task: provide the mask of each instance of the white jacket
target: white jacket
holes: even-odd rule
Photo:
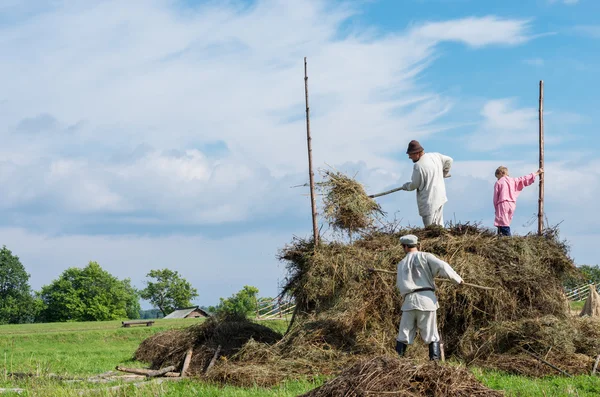
[[[449,172],[453,162],[453,158],[437,153],[425,153],[414,165],[413,169],[412,180],[403,185],[401,189],[409,191],[417,189],[417,200],[420,217],[423,217],[430,215],[446,203],[447,199],[444,178],[450,177]]]
[[[423,288],[435,289],[434,277],[438,277],[447,278],[459,284],[464,280],[455,272],[449,264],[430,253],[417,251],[408,253],[404,259],[399,262],[397,270],[397,287],[404,299],[401,310],[406,311],[410,310],[435,311],[438,307],[437,299],[433,291],[424,291],[412,292],[418,289]]]

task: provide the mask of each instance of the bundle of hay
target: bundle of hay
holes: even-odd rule
[[[318,188],[323,192],[324,198],[324,204],[323,215],[328,221],[331,227],[336,230],[340,230],[352,232],[372,226],[376,217],[383,214],[380,205],[369,197],[361,184],[339,172],[326,170],[322,171],[323,181],[317,184]]]
[[[404,397],[413,397],[424,396],[431,397],[460,396],[468,397],[477,396],[486,397],[503,396],[503,393],[484,387],[465,367],[443,366],[432,363],[415,365],[408,361],[390,357],[382,356],[359,362],[341,373],[338,377],[303,395],[305,397],[350,397],[388,395]]]
[[[580,316],[600,317],[600,297],[596,289],[595,285],[591,284],[589,287],[590,293],[584,304],[584,306],[580,314]]]
[[[234,355],[250,341],[268,345],[274,344],[281,339],[282,335],[265,326],[254,323],[242,317],[229,317],[222,319],[215,317],[211,317],[203,323],[180,330],[171,330],[157,334],[143,341],[134,354],[136,360],[150,363],[152,368],[157,369],[172,365],[181,366],[188,349],[192,348],[192,358],[187,372],[194,375],[202,375],[217,352],[220,358],[226,358]]]

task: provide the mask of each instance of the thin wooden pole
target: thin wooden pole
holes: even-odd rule
[[[544,135],[543,112],[543,81],[541,80],[539,84],[539,168],[544,168]],[[538,234],[541,235],[543,231],[544,221],[543,223],[544,213],[544,179],[545,172],[539,175],[539,188],[538,211]]]
[[[317,246],[319,242],[319,234],[317,220],[317,216],[314,181],[314,175],[312,167],[312,146],[311,142],[312,140],[310,132],[310,117],[308,95],[308,87],[307,64],[307,58],[304,56],[304,70],[305,92],[306,114],[307,141],[308,153],[309,178],[312,214],[313,235],[315,246]]]

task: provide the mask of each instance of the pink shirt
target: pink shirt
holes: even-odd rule
[[[495,210],[495,217],[494,226],[510,226],[516,206],[516,201],[518,196],[524,187],[531,185],[534,182],[536,174],[532,172],[532,174],[517,178],[513,178],[506,176],[498,179],[494,187],[494,195],[493,199]]]
[[[507,201],[516,202],[518,196],[524,187],[531,185],[535,181],[536,173],[532,173],[528,175],[516,178],[512,178],[508,176],[505,176],[496,181],[494,188],[494,195],[493,199],[494,207],[497,207],[501,203]]]

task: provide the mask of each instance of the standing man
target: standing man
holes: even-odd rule
[[[440,339],[437,327],[437,310],[439,306],[434,292],[435,288],[434,278],[438,276],[452,280],[457,284],[461,284],[463,280],[447,263],[439,259],[431,253],[421,252],[417,249],[418,238],[413,235],[405,235],[399,239],[407,256],[399,262],[397,270],[397,287],[404,300],[401,310],[402,314],[395,349],[400,356],[404,356],[407,346],[413,343],[418,328],[424,342],[429,345],[429,360],[439,360],[441,355],[440,350]]]
[[[443,155],[439,153],[426,153],[418,141],[413,140],[408,144],[407,154],[414,164],[411,181],[404,184],[400,190],[410,191],[417,190],[417,199],[419,214],[422,218],[425,227],[433,224],[443,226],[443,207],[447,200],[444,178],[450,178],[449,174],[453,161],[451,157]]]

